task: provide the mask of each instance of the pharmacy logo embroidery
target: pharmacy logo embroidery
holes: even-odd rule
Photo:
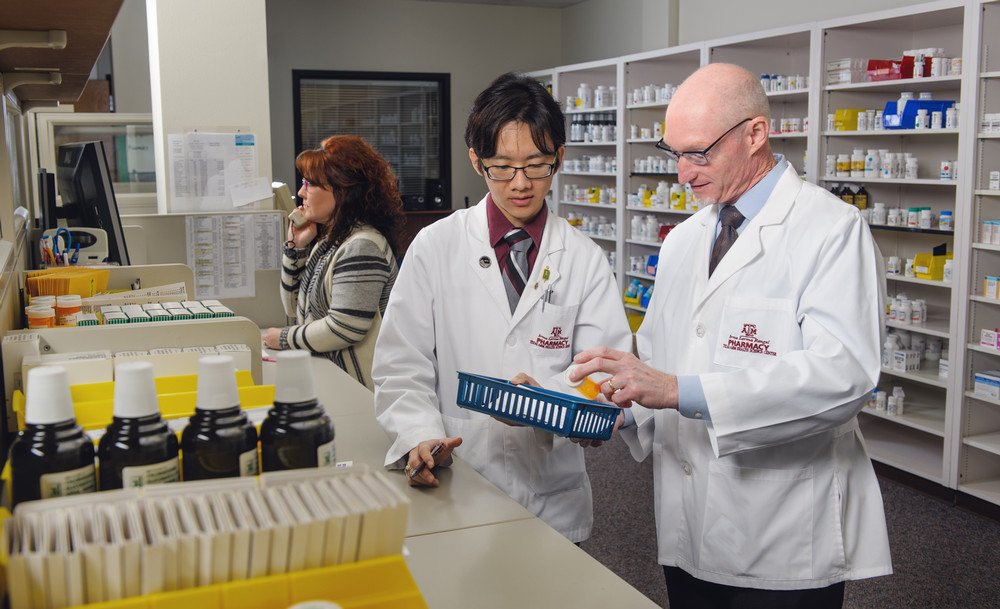
[[[757,328],[756,324],[744,323],[743,328],[740,335],[730,335],[727,341],[722,347],[739,352],[776,356],[777,354],[769,349],[770,341],[766,341],[757,337]]]
[[[530,344],[545,349],[568,349],[570,346],[570,339],[562,335],[562,327],[555,326],[548,337],[539,334],[537,338],[531,341]]]

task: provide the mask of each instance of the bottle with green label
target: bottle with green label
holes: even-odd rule
[[[99,441],[98,456],[100,465],[99,480],[101,490],[136,487],[180,481],[180,466],[178,456],[178,438],[163,420],[160,414],[152,363],[136,361],[116,365],[113,410],[113,420]]]
[[[277,364],[274,405],[261,425],[261,463],[263,471],[271,471],[335,465],[334,425],[317,398],[314,387],[311,356],[307,350],[280,351],[276,356]]]
[[[26,385],[25,429],[19,433],[11,446],[9,459],[11,468],[12,502],[14,506],[24,501],[79,494],[96,491],[97,487],[93,442],[76,422],[66,369],[59,366],[43,366],[28,370]]]
[[[222,355],[208,355],[200,358],[198,376],[195,414],[191,417],[181,436],[182,472],[184,481],[245,476],[256,476],[259,472],[259,463],[257,450],[257,433],[241,409],[235,375],[235,368],[231,357]]]

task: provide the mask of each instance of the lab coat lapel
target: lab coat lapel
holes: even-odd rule
[[[567,225],[563,222],[549,210],[538,253],[518,305],[513,314],[512,325],[519,323],[532,309],[538,300],[543,297],[546,289],[553,286],[559,277],[559,268],[558,263],[564,248],[563,231]],[[541,278],[545,268],[549,268],[549,276],[547,281]]]
[[[782,224],[801,188],[801,180],[790,165],[781,177],[761,210],[746,227],[720,262],[712,275],[708,278],[701,300],[703,302],[725,283],[729,278],[758,257],[763,247],[761,233],[768,226]],[[718,219],[718,204],[706,218],[707,225],[703,231],[702,252],[710,252],[715,240],[714,229]],[[707,275],[709,255],[706,254],[700,264],[703,269],[703,277]]]
[[[495,251],[489,241],[489,232],[484,198],[470,213],[466,228],[470,236],[470,255],[467,262],[473,275],[479,279],[493,306],[497,307],[498,312],[507,318],[511,315],[499,263],[496,257]],[[480,299],[469,300],[471,306],[479,306]]]

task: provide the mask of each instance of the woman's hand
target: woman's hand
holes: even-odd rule
[[[294,243],[296,249],[301,249],[306,247],[313,242],[318,233],[318,227],[314,222],[308,221],[300,227],[296,227],[291,221],[288,225],[287,240]],[[302,210],[301,205],[298,210]]]
[[[408,453],[404,475],[406,475],[411,486],[439,486],[439,480],[433,475],[432,470],[436,465],[446,460],[457,446],[461,445],[463,440],[459,437],[426,440],[420,443]],[[433,449],[439,444],[443,445],[437,454],[432,454]]]
[[[271,327],[266,330],[263,335],[263,342],[265,347],[269,349],[280,350],[280,337],[282,328]]]

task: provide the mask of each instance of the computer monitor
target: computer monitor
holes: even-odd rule
[[[102,141],[65,144],[59,147],[57,161],[57,180],[63,206],[58,216],[65,218],[69,227],[77,226],[103,229],[107,233],[108,245],[108,262],[129,266],[130,261]]]

